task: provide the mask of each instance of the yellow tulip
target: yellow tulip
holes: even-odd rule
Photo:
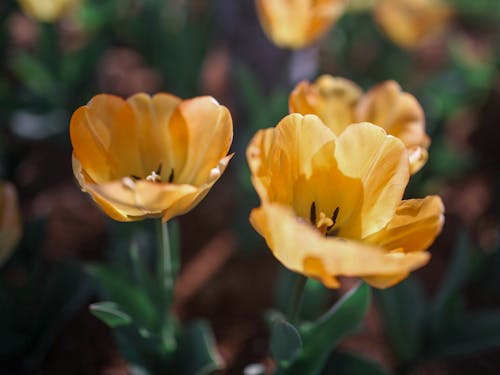
[[[402,91],[401,87],[395,81],[386,81],[374,87],[364,94],[359,86],[346,79],[323,75],[318,78],[315,83],[304,81],[299,83],[290,95],[289,103],[290,113],[313,114],[319,116],[322,120],[335,134],[339,135],[348,128],[350,124],[361,122],[370,122],[383,128],[390,134],[401,139],[407,147],[409,158],[411,175],[422,169],[428,158],[427,150],[431,142],[425,131],[425,119],[423,110],[415,97],[408,93]]]
[[[347,3],[347,0],[256,0],[257,11],[262,27],[269,38],[279,47],[297,49],[303,48],[313,43],[323,36],[342,14]]]
[[[224,171],[232,155],[227,156],[233,135],[231,115],[227,109],[211,97],[198,97],[184,101],[172,95],[161,93],[151,97],[145,94],[137,94],[125,100],[116,96],[103,94],[95,96],[88,104],[77,109],[71,118],[70,133],[73,149],[73,171],[83,190],[89,193],[97,204],[114,220],[129,221],[160,217],[165,221],[190,210],[202,200]]]
[[[450,7],[437,0],[379,0],[375,5],[374,11],[376,20],[385,33],[397,44],[406,48],[410,48],[419,47],[443,32],[447,25],[452,14]]]
[[[21,237],[22,232],[22,228],[20,212],[16,190],[13,185],[7,182],[0,183],[0,266],[6,262],[16,247]]]
[[[321,280],[326,287],[335,288],[339,286],[338,276],[362,277],[370,284],[379,288],[389,287],[402,280],[412,271],[426,264],[431,256],[426,250],[441,230],[443,223],[443,206],[440,197],[430,196],[423,199],[401,200],[409,178],[409,166],[406,148],[398,138],[389,135],[381,128],[368,123],[352,124],[337,137],[316,115],[290,114],[274,128],[261,130],[254,136],[247,149],[247,157],[252,175],[252,182],[261,200],[261,206],[253,210],[250,216],[251,224],[265,239],[274,256],[290,270]]]
[[[71,9],[75,7],[82,0],[17,0],[25,13],[34,18],[44,22],[53,22],[61,17]]]

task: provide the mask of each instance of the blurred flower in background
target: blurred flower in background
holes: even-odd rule
[[[17,194],[14,186],[8,182],[0,182],[0,266],[4,264],[9,258],[12,253],[15,249],[21,237],[22,231],[22,226]]]
[[[84,191],[88,192],[108,215],[119,221],[132,221],[152,217],[161,217],[166,221],[191,209],[201,201],[224,171],[231,157],[226,156],[232,141],[232,120],[228,110],[211,97],[199,97],[184,101],[177,97],[167,94],[158,94],[152,97],[145,94],[137,94],[125,100],[115,96],[103,94],[96,96],[85,106],[79,108],[72,116],[70,130],[71,140],[73,147],[73,167],[74,173]]]
[[[262,27],[270,39],[279,47],[297,49],[303,48],[313,43],[323,36],[342,14],[347,2],[346,0],[321,0],[317,1],[311,0],[256,0],[256,4],[259,17]]]
[[[410,173],[415,173],[422,168],[428,158],[427,149],[431,142],[425,131],[425,121],[423,109],[413,95],[403,91],[396,81],[386,81],[363,93],[362,89],[354,83],[346,79],[323,74],[313,83],[305,81],[299,83],[289,97],[290,113],[316,114],[336,135],[340,135],[351,124],[361,122],[370,122],[383,128],[390,134],[401,139],[407,148],[410,162]]]
[[[76,6],[82,0],[18,0],[18,1],[24,12],[30,16],[43,22],[53,22],[61,17]]]
[[[439,0],[380,0],[375,3],[374,12],[375,18],[382,29],[390,39],[400,46],[406,48],[413,48],[421,46],[441,34],[445,30],[452,15],[452,11],[450,7]]]
[[[311,45],[328,32],[334,23],[346,12],[373,11],[376,20],[388,37],[401,47],[406,48],[417,48],[432,40],[446,29],[452,14],[451,8],[439,0],[324,0],[317,1],[307,0],[256,0],[257,9],[260,21],[264,30],[270,39],[278,46],[284,48],[300,49]]]
[[[255,229],[263,236],[276,258],[289,269],[320,280],[328,287],[335,288],[340,286],[337,276],[363,277],[372,286],[384,288],[394,285],[408,276],[410,272],[425,265],[431,256],[426,251],[441,230],[444,221],[442,200],[435,195],[421,199],[401,200],[409,178],[409,167],[404,144],[397,138],[387,135],[383,129],[368,123],[353,124],[337,137],[322,122],[317,116],[293,114],[284,118],[276,127],[259,131],[248,146],[247,156],[252,174],[252,181],[261,201],[261,206],[251,212],[250,220]]]

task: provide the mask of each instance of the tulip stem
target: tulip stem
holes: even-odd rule
[[[290,323],[294,324],[298,318],[303,297],[305,287],[308,279],[304,275],[297,274],[297,276],[293,290],[290,299],[289,305],[287,311],[287,318]]]
[[[158,278],[165,291],[167,300],[170,304],[173,291],[174,282],[173,263],[172,254],[167,223],[162,223],[162,220],[157,220],[158,242],[158,260],[157,267]]]

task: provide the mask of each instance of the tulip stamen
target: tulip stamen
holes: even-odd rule
[[[174,170],[172,167],[171,170],[168,180],[169,183],[172,183],[174,179]]]
[[[311,224],[316,225],[316,206],[314,201],[313,201],[310,208],[310,220]]]
[[[327,217],[324,212],[320,212],[319,218],[318,219],[315,225],[322,235],[326,235],[328,231],[328,228],[330,228],[333,226],[333,222],[331,218]]]
[[[315,201],[313,201],[310,208],[310,222],[324,235],[328,235],[328,233],[334,226],[339,213],[339,208],[337,207],[334,212],[331,218],[327,216],[324,212],[320,212],[318,218]]]

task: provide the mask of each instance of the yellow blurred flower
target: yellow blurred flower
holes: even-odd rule
[[[402,90],[398,83],[394,81],[386,81],[374,87],[364,94],[361,88],[347,79],[323,75],[318,78],[315,83],[304,81],[298,84],[289,97],[290,113],[313,114],[319,116],[322,120],[335,134],[339,135],[348,128],[350,124],[361,122],[370,122],[383,128],[390,134],[401,139],[407,147],[410,163],[410,173],[415,173],[423,167],[427,160],[428,156],[427,150],[431,142],[425,131],[425,119],[423,110],[414,96]]]
[[[200,202],[224,171],[232,155],[227,156],[232,140],[233,133],[231,116],[228,110],[211,97],[198,97],[184,101],[172,95],[160,93],[151,97],[145,94],[137,94],[125,100],[116,96],[103,94],[95,96],[88,104],[77,109],[71,118],[70,133],[73,149],[73,171],[81,186],[108,215],[118,221],[132,221],[150,217],[162,217],[163,221],[187,212]]]
[[[75,7],[82,0],[17,0],[25,13],[34,18],[44,22],[52,22],[56,20],[61,17],[71,9]]]
[[[342,14],[347,3],[347,0],[256,0],[257,12],[262,26],[267,35],[277,46],[286,48],[299,49],[307,46],[313,43],[323,36]]]
[[[419,47],[444,31],[451,17],[452,13],[451,8],[439,0],[378,0],[375,5],[374,9],[374,13],[376,20],[385,33],[397,44],[402,47],[409,48]]]
[[[327,287],[334,288],[340,286],[336,276],[351,276],[362,277],[370,284],[379,288],[391,286],[407,277],[410,272],[426,264],[431,256],[426,250],[440,231],[443,224],[443,206],[440,197],[430,196],[423,199],[401,200],[409,178],[409,166],[406,148],[400,140],[387,134],[382,128],[368,123],[352,124],[337,137],[314,115],[290,114],[274,128],[261,130],[254,136],[247,149],[247,157],[252,174],[252,181],[261,199],[261,206],[252,211],[250,220],[255,229],[263,236],[276,258],[290,270],[321,280]]]
[[[0,185],[0,266],[4,264],[9,258],[16,247],[21,237],[22,231],[22,226],[17,194],[13,185],[7,182],[1,182]]]

